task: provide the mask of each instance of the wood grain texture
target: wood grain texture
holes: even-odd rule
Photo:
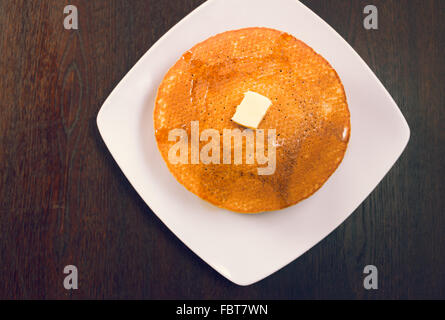
[[[204,0],[99,0],[45,1],[1,0],[0,8],[0,298],[17,299],[153,298],[291,299],[308,298],[445,298],[444,138],[444,98],[445,2],[441,0],[372,0],[379,10],[379,31],[366,31],[363,27],[363,7],[370,3],[361,0],[303,1],[343,36],[366,61],[398,103],[411,128],[411,140],[403,155],[376,189],[345,223],[303,256],[267,279],[248,287],[238,287],[219,275],[187,249],[156,217],[139,197],[119,169],[100,138],[95,121],[98,110],[111,91],[142,55],[168,30]],[[379,291],[363,290],[363,266],[374,263],[379,269]],[[73,263],[79,268],[79,290],[68,292],[63,287],[63,267]],[[69,3],[79,8],[79,31],[68,31],[63,28],[63,9]]]

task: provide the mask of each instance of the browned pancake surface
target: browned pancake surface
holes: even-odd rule
[[[308,197],[321,187],[342,161],[350,136],[350,116],[343,86],[337,74],[327,61],[308,46],[287,33],[265,28],[248,28],[223,33],[210,38],[187,51],[168,72],[159,87],[154,112],[154,123],[158,147],[170,171],[181,184],[200,197],[220,207],[239,212],[252,213],[281,209],[294,204]],[[222,164],[218,165],[186,164],[172,165],[168,160],[168,151],[175,142],[168,141],[168,131],[177,128],[186,129],[190,137],[190,121],[199,121],[200,131],[211,128],[218,130],[237,128],[244,129],[230,120],[247,91],[254,91],[269,98],[273,103],[258,129],[276,129],[278,146],[276,150],[276,170],[273,175],[261,176],[257,173],[258,165],[248,165]]]

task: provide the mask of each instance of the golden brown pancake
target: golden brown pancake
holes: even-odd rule
[[[321,187],[336,169],[343,159],[350,136],[350,115],[343,86],[336,72],[326,60],[303,42],[286,33],[266,28],[248,28],[222,33],[208,39],[186,52],[166,74],[158,90],[154,112],[154,126],[158,147],[169,169],[176,179],[190,191],[217,206],[241,213],[255,213],[281,209],[295,204],[311,195]],[[268,98],[273,102],[258,129],[276,129],[277,138],[276,159],[276,172],[271,175],[258,175],[257,168],[265,165],[249,164],[171,164],[168,159],[168,151],[175,141],[168,141],[168,130],[183,128],[188,132],[190,141],[191,121],[199,121],[199,130],[215,129],[222,133],[224,129],[242,128],[231,120],[246,91],[256,92]]]

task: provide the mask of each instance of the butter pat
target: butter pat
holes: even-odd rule
[[[256,129],[259,125],[272,103],[268,98],[252,91],[249,91],[244,94],[244,98],[240,105],[237,108],[232,120],[236,123],[247,128]]]

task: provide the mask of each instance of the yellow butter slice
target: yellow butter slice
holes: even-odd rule
[[[267,111],[272,104],[272,102],[266,97],[253,91],[249,91],[244,94],[244,98],[241,103],[237,108],[232,120],[236,123],[242,126],[253,129],[257,129],[260,123],[263,119]]]

